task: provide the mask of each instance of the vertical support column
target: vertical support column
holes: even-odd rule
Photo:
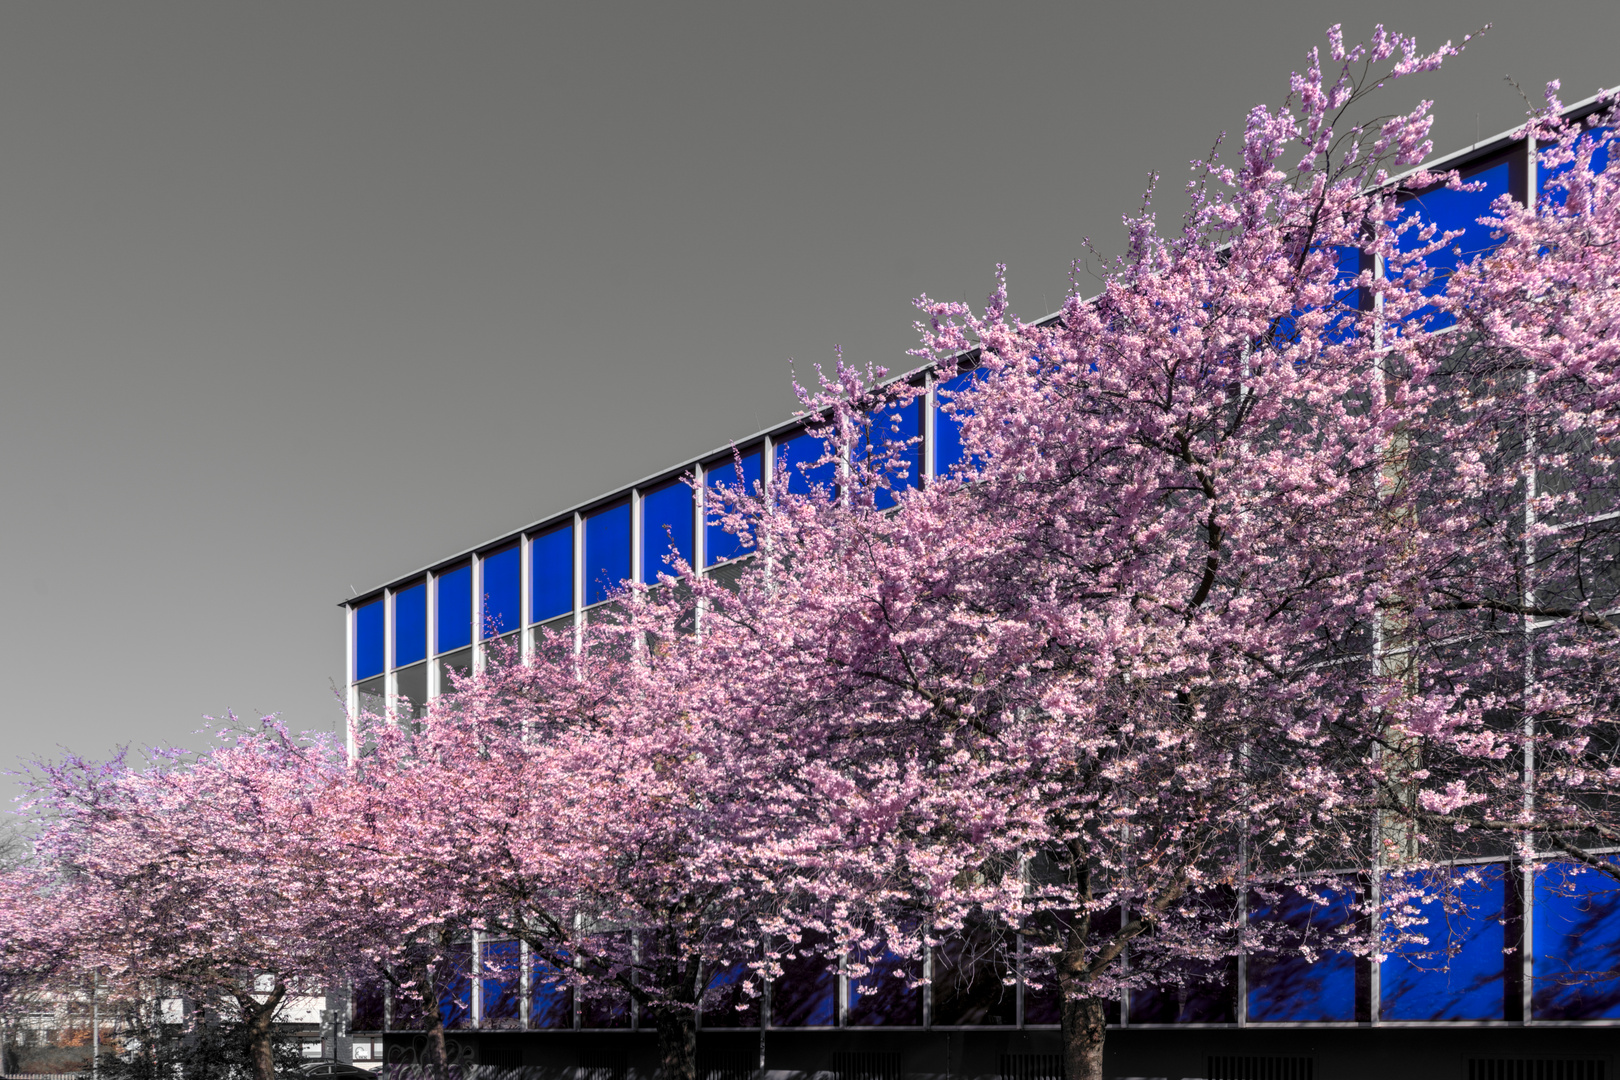
[[[847,956],[841,954],[839,958],[836,981],[835,1025],[840,1028],[846,1027],[848,1023],[848,1004],[849,982],[847,972]]]
[[[356,730],[356,720],[359,709],[357,684],[354,678],[356,658],[355,623],[355,610],[352,604],[346,604],[343,609],[346,626],[345,677],[346,688],[345,701],[346,710],[345,723],[345,747],[347,762],[352,765],[358,757],[358,734]]]
[[[920,401],[923,412],[922,422],[920,426],[923,440],[919,455],[919,486],[925,486],[936,477],[936,390],[938,381],[933,371],[927,371],[924,376],[926,390]]]
[[[425,576],[427,626],[426,630],[428,665],[428,698],[431,700],[441,695],[440,665],[437,658],[439,650],[437,639],[438,619],[437,574],[430,570]]]
[[[519,654],[524,667],[529,665],[534,651],[535,636],[531,624],[533,620],[532,599],[533,579],[532,556],[532,535],[522,534],[518,541],[520,608]]]
[[[519,977],[520,999],[520,1028],[526,1030],[530,1027],[533,1009],[532,957],[527,940],[519,940],[519,954],[520,970]]]
[[[1533,978],[1535,886],[1533,866],[1534,833],[1525,839],[1531,858],[1521,863],[1522,884],[1521,939],[1521,1024],[1534,1024],[1533,1001]],[[1524,434],[1526,459],[1524,474],[1525,493],[1524,522],[1526,533],[1524,543],[1526,595],[1524,604],[1529,608],[1534,602],[1533,576],[1535,561],[1534,543],[1528,534],[1537,522],[1534,504],[1537,476],[1533,434],[1527,430]],[[1523,722],[1524,753],[1523,806],[1527,818],[1534,813],[1535,723],[1527,707]],[[1536,139],[1526,134],[1526,206],[1537,206],[1539,184]],[[1522,619],[1525,652],[1524,692],[1527,700],[1535,679],[1534,656],[1534,619],[1525,615]],[[1527,372],[1527,393],[1534,389],[1534,374]]]
[[[573,528],[572,532],[574,549],[572,562],[573,596],[574,647],[576,654],[582,649],[583,625],[584,588],[585,575],[584,564],[584,540],[585,516],[577,512],[573,516]],[[577,1019],[578,1009],[576,1000],[575,1014]]]
[[[483,557],[475,552],[470,560],[472,627],[472,650],[471,669],[474,674],[482,673],[485,666],[485,652],[484,639],[486,630],[483,579]]]
[[[395,590],[391,587],[385,589],[381,601],[384,607],[384,636],[385,708],[391,716],[395,711],[398,692],[395,664],[396,650],[395,646],[396,624],[394,605]]]
[[[474,1028],[482,1028],[484,1011],[482,969],[483,971],[483,935],[475,930],[472,934],[469,977],[470,981],[470,999],[471,1023]]]
[[[641,488],[632,488],[630,495],[630,581],[643,584],[643,509]]]
[[[1015,1024],[1019,1029],[1025,1028],[1025,958],[1024,937],[1021,933],[1016,936],[1015,949]]]
[[[921,989],[922,1021],[924,1029],[931,1029],[933,1020],[933,986],[934,982],[933,959],[933,948],[925,942],[923,949],[923,973],[924,985]]]

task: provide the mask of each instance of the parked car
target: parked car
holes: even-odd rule
[[[330,1060],[304,1062],[297,1067],[297,1076],[307,1078],[325,1080],[375,1080],[377,1074],[370,1070],[348,1063]]]

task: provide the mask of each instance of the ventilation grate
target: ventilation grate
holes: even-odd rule
[[[1313,1069],[1314,1059],[1307,1057],[1235,1056],[1211,1056],[1208,1060],[1207,1080],[1313,1080]]]
[[[1606,1080],[1606,1059],[1539,1059],[1517,1058],[1468,1059],[1466,1074],[1469,1080]]]
[[[889,1052],[844,1052],[833,1054],[833,1069],[836,1080],[902,1080],[900,1054]]]
[[[603,1050],[585,1050],[581,1052],[580,1061],[579,1080],[626,1080],[628,1069],[628,1061],[626,1051],[605,1049]]]
[[[696,1066],[697,1080],[752,1080],[757,1070],[758,1053],[745,1050],[709,1050],[699,1049]]]
[[[514,1070],[522,1067],[522,1044],[515,1038],[487,1038],[480,1040],[478,1047],[479,1063],[484,1066],[501,1070]]]
[[[1063,1080],[1062,1056],[1058,1054],[1007,1054],[1000,1057],[1000,1080]]]

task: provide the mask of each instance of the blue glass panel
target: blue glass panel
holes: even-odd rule
[[[921,432],[921,410],[924,399],[919,398],[907,405],[885,407],[873,413],[864,455],[868,455],[873,468],[884,471],[873,494],[875,504],[880,510],[896,505],[895,492],[916,487],[921,459],[921,444],[914,441]]]
[[[494,941],[483,943],[482,985],[481,989],[483,1018],[486,1025],[496,1027],[516,1027],[521,1011],[521,983],[522,957],[520,945],[515,941]]]
[[[532,958],[531,977],[531,1027],[539,1029],[571,1029],[573,1025],[573,993],[567,982],[566,973],[537,956]]]
[[[427,655],[427,628],[426,609],[427,591],[425,583],[418,583],[394,593],[395,629],[395,667],[401,667],[424,660]]]
[[[573,528],[571,523],[534,537],[531,546],[531,615],[534,622],[545,621],[571,612],[573,608],[573,568],[574,546]]]
[[[961,424],[956,414],[946,412],[944,406],[950,401],[953,394],[966,388],[982,376],[980,369],[970,371],[962,372],[949,379],[942,381],[936,389],[935,450],[935,474],[941,476],[949,475],[951,470],[962,463],[964,451],[961,440]],[[968,415],[972,410],[960,410],[960,415]],[[981,463],[974,461],[974,467]]]
[[[819,465],[812,464],[824,456],[825,446],[823,440],[808,433],[802,432],[776,444],[775,455],[778,463],[786,466],[788,489],[791,494],[808,495],[818,485],[824,487],[830,496],[838,480],[837,462],[829,461]]]
[[[701,1023],[704,1028],[758,1028],[760,1020],[760,999],[757,986],[752,997],[743,988],[752,971],[747,962],[739,961],[718,970],[711,976],[703,1001]]]
[[[471,992],[472,950],[469,942],[452,945],[450,950],[448,979],[439,999],[439,1011],[445,1027],[450,1029],[465,1028],[471,1025]]]
[[[622,503],[596,513],[585,519],[584,555],[585,601],[587,605],[605,601],[631,575],[631,511],[628,503]]]
[[[354,657],[355,666],[354,680],[358,681],[380,674],[384,669],[385,645],[385,626],[383,601],[379,598],[353,609],[355,650]]]
[[[1318,952],[1315,962],[1284,953],[1273,956],[1252,956],[1249,961],[1248,1017],[1253,1022],[1355,1021],[1355,959],[1350,953]],[[1351,894],[1324,890],[1320,894],[1326,904],[1289,892],[1272,905],[1257,896],[1252,902],[1251,919],[1256,922],[1278,921],[1290,931],[1283,938],[1290,943],[1321,942],[1323,934],[1352,920]]]
[[[1505,866],[1493,866],[1486,869],[1487,880],[1479,883],[1458,882],[1455,887],[1457,905],[1449,914],[1439,900],[1432,900],[1419,910],[1427,925],[1412,928],[1427,938],[1429,943],[1402,946],[1391,953],[1381,966],[1381,1018],[1385,1020],[1505,1020],[1504,918],[1507,883]]]
[[[1575,166],[1573,161],[1551,169],[1541,168],[1538,173],[1543,191],[1543,201],[1562,207],[1566,203],[1568,192],[1561,187],[1548,191],[1548,182],[1562,176]],[[1592,173],[1603,173],[1607,168],[1611,144],[1605,144],[1596,147],[1591,156],[1589,168]],[[1582,135],[1582,141],[1596,142],[1598,137],[1609,129],[1597,128]]]
[[[865,976],[848,979],[847,1022],[849,1026],[875,1026],[918,1025],[922,1024],[922,997],[920,987],[909,985],[922,975],[921,960],[903,960],[890,950],[881,947],[871,953],[857,957],[863,962],[871,965],[871,971]]]
[[[684,481],[676,481],[662,487],[646,492],[642,501],[642,519],[643,527],[642,548],[643,558],[642,581],[655,585],[660,573],[675,574],[675,569],[666,561],[673,548],[689,566],[693,557],[694,517],[694,492]]]
[[[1450,271],[1495,246],[1490,227],[1479,223],[1478,219],[1491,213],[1490,204],[1501,195],[1510,193],[1510,163],[1503,162],[1463,178],[1468,184],[1483,183],[1483,189],[1476,191],[1456,191],[1440,187],[1414,197],[1402,204],[1402,219],[1418,214],[1424,224],[1436,224],[1440,233],[1461,229],[1467,230],[1446,247],[1428,256],[1428,265],[1436,273],[1425,295],[1438,295],[1444,292]],[[1419,239],[1420,225],[1411,228],[1399,238],[1401,251],[1411,251],[1426,243]],[[1455,321],[1447,316],[1431,321],[1430,329],[1439,329]],[[1433,309],[1425,307],[1418,314],[1427,313]]]
[[[518,629],[521,622],[520,598],[521,588],[520,547],[514,546],[482,559],[482,581],[484,594],[483,637],[487,639]]]
[[[1580,1020],[1620,1018],[1620,883],[1605,875],[1568,864],[1554,864],[1537,875],[1533,903],[1533,975],[1532,1016],[1539,1020]]]
[[[437,632],[436,649],[440,653],[470,645],[472,640],[472,578],[470,566],[463,566],[437,577]]]
[[[776,1027],[806,1027],[831,1026],[836,1023],[836,997],[837,977],[827,958],[814,950],[825,943],[825,938],[813,932],[806,932],[798,949],[781,961],[782,973],[771,985],[771,1026]]]
[[[753,495],[762,477],[762,452],[757,449],[741,456],[740,463],[735,460],[715,464],[707,469],[705,481],[711,488],[716,484],[735,490],[739,489]],[[712,566],[719,562],[738,557],[752,550],[752,544],[744,545],[735,534],[727,532],[719,522],[710,518],[705,527],[706,564]],[[712,508],[719,508],[719,500],[711,496],[706,504]]]

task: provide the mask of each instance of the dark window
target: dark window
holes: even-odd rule
[[[743,988],[753,971],[746,962],[738,961],[712,974],[703,1001],[701,1023],[704,1028],[758,1028],[760,1021],[760,1000],[757,982],[751,995]]]
[[[472,640],[472,601],[470,564],[439,575],[436,580],[437,594],[437,652],[442,653],[468,646]]]
[[[740,455],[740,459],[719,460],[706,467],[705,480],[711,491],[719,484],[727,489],[754,495],[762,478],[763,449],[756,448]],[[727,531],[714,515],[727,509],[719,497],[711,493],[706,500],[708,520],[705,535],[707,565],[712,566],[721,561],[736,558],[752,550],[752,543],[744,545],[736,534]]]
[[[936,1026],[1016,1025],[1016,987],[1011,984],[1011,962],[1015,944],[1009,933],[982,926],[974,926],[961,931],[947,932],[932,950],[932,1024]]]
[[[353,678],[358,681],[380,674],[384,670],[385,634],[383,601],[380,597],[354,609],[355,668]]]
[[[386,687],[384,677],[378,676],[360,683],[357,688],[358,694],[358,708],[361,714],[380,716],[386,712]]]
[[[394,597],[395,625],[395,647],[394,666],[401,667],[421,661],[427,658],[426,582],[418,582],[395,592]]]
[[[673,575],[677,572],[667,561],[672,551],[688,564],[692,565],[694,532],[694,501],[692,488],[683,481],[677,480],[643,493],[642,501],[642,581],[656,585],[660,573]]]
[[[464,649],[439,657],[440,673],[439,692],[445,694],[454,692],[453,674],[465,678],[472,673],[472,651],[469,647]]]
[[[397,705],[397,711],[401,714],[418,720],[425,715],[427,704],[427,681],[428,665],[424,662],[398,670],[395,675],[397,696],[402,699]]]
[[[585,604],[594,604],[605,600],[621,587],[622,582],[630,577],[630,505],[626,502],[593,513],[585,521],[584,552]]]
[[[868,953],[858,953],[852,959],[864,962],[871,968],[865,976],[848,978],[847,1024],[853,1026],[921,1025],[922,1021],[922,1001],[921,988],[913,984],[923,971],[920,959],[905,959],[882,946]]]
[[[771,1026],[776,1027],[806,1027],[831,1026],[836,1023],[835,1006],[837,979],[831,960],[816,950],[826,942],[821,935],[807,930],[799,946],[781,960],[782,975],[773,982],[771,989]]]
[[[1265,932],[1277,936],[1276,951],[1252,955],[1249,960],[1248,1020],[1258,1022],[1354,1021],[1356,1017],[1356,967],[1353,955],[1324,946],[1334,931],[1352,921],[1353,892],[1323,889],[1310,896],[1302,896],[1291,890],[1284,890],[1273,900],[1251,897],[1251,920]],[[1319,950],[1314,963],[1292,951],[1307,943]]]
[[[490,941],[483,943],[482,986],[482,1008],[485,1025],[493,1027],[520,1027],[522,955],[520,944],[515,941]]]
[[[520,600],[521,588],[520,547],[515,545],[483,558],[481,567],[484,602],[482,637],[487,639],[516,630],[521,624]]]
[[[531,958],[531,1026],[538,1029],[571,1029],[574,1025],[573,993],[567,983],[565,973],[537,955]]]
[[[450,970],[446,985],[439,1002],[440,1017],[448,1030],[471,1026],[471,993],[472,951],[470,941],[451,945],[449,960]]]
[[[533,537],[531,554],[532,619],[538,623],[572,611],[574,602],[573,579],[574,543],[572,522]]]

